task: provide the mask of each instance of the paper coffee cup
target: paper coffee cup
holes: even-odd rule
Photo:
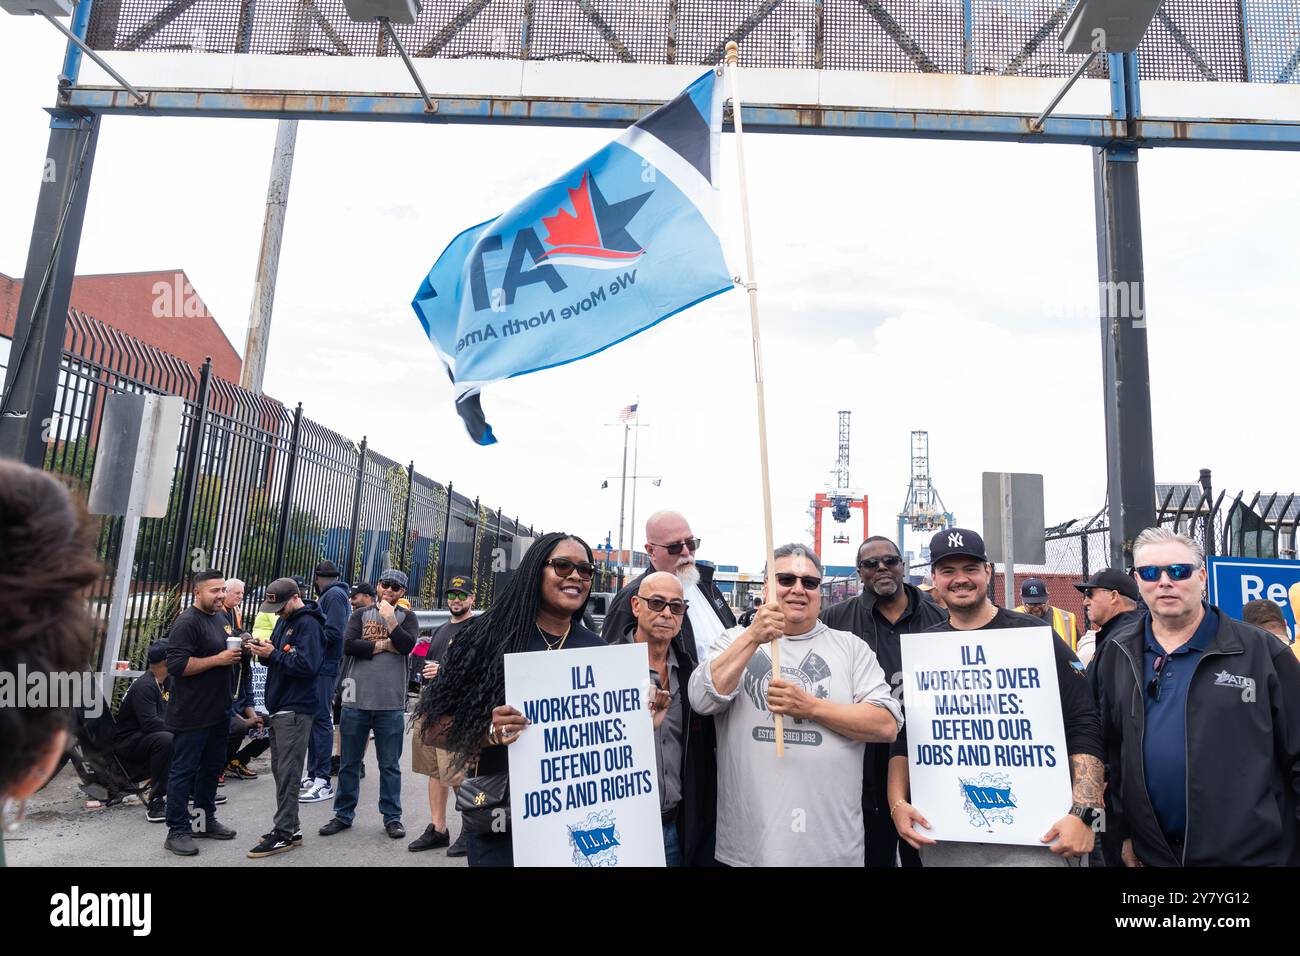
[[[237,650],[242,647],[242,641],[240,637],[236,636],[228,636],[226,642],[226,646],[228,650],[232,649]]]
[[[120,671],[128,671],[130,668],[130,662],[127,660],[117,660],[115,663],[115,670]]]

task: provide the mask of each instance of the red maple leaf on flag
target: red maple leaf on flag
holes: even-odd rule
[[[548,233],[543,242],[553,247],[571,246],[600,248],[601,244],[596,218],[592,207],[588,183],[589,172],[584,174],[578,189],[569,189],[569,196],[576,214],[571,214],[561,207],[555,216],[541,218]]]

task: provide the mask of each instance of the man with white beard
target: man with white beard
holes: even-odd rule
[[[682,626],[683,643],[698,663],[707,661],[710,646],[726,629],[736,626],[734,615],[713,581],[713,568],[697,566],[695,559],[701,541],[693,535],[689,522],[683,515],[670,511],[660,511],[650,516],[646,523],[646,551],[653,566],[623,588],[611,602],[602,630],[602,637],[610,644],[622,643],[627,632],[636,627],[636,619],[632,612],[631,602],[645,576],[656,571],[672,573],[679,579],[688,605],[688,612]]]

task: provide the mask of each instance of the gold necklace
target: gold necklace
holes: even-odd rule
[[[539,625],[535,625],[539,633],[543,638],[547,651],[553,651],[561,649],[566,641],[572,626],[572,622],[570,621],[564,633],[556,644],[552,644],[548,639],[548,635]]]

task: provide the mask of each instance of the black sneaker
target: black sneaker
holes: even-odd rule
[[[395,839],[399,839],[406,836],[406,832],[404,827],[398,819],[385,823],[385,829],[389,837]]]
[[[195,839],[203,838],[208,839],[229,840],[234,839],[237,833],[234,829],[227,827],[214,818],[205,820],[200,819],[197,827],[192,834]]]
[[[262,836],[261,842],[247,852],[248,858],[262,858],[291,850],[300,845],[300,841],[295,842],[293,837],[276,831]]]
[[[146,807],[146,819],[148,822],[155,823],[165,822],[166,816],[166,802],[165,798],[160,798],[149,801]]]
[[[331,836],[351,827],[351,823],[347,823],[335,817],[330,819],[327,823],[320,828],[319,835],[324,836]]]
[[[193,856],[198,854],[200,850],[195,846],[191,833],[182,831],[183,832],[170,832],[164,842],[163,847],[176,855],[185,856]]]
[[[449,845],[449,834],[445,831],[438,831],[433,824],[429,824],[421,836],[407,846],[412,852],[445,847]]]
[[[467,856],[468,850],[468,835],[463,829],[456,841],[447,849],[446,856],[451,857],[462,857]]]

